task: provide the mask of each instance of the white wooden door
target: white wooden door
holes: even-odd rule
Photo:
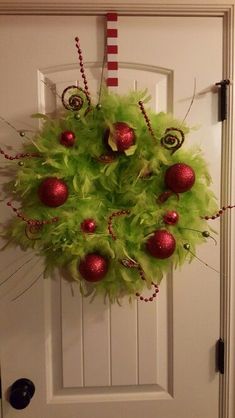
[[[196,260],[163,280],[158,300],[151,304],[134,303],[131,307],[125,300],[122,307],[104,305],[102,300],[97,299],[91,304],[80,296],[76,286],[72,297],[70,285],[59,278],[45,281],[40,280],[15,302],[10,301],[33,282],[43,267],[43,261],[14,249],[7,249],[1,255],[1,281],[16,272],[1,288],[1,367],[3,391],[3,418],[89,418],[121,418],[139,418],[144,415],[148,418],[218,418],[219,377],[215,369],[215,344],[220,332],[220,276]],[[208,161],[214,181],[214,189],[219,198],[220,188],[221,142],[221,125],[217,120],[217,95],[212,87],[215,82],[222,79],[222,38],[223,30],[221,17],[167,17],[121,16],[119,23],[120,93],[132,88],[148,88],[152,95],[151,105],[158,111],[173,111],[177,117],[183,118],[191,101],[195,77],[197,82],[197,94],[188,119],[189,124],[198,128],[190,135],[189,144],[200,144]],[[80,36],[91,92],[95,95],[99,81],[103,49],[105,21],[102,16],[5,16],[0,18],[1,79],[0,114],[18,129],[34,129],[35,125],[29,115],[39,110],[51,112],[59,103],[42,82],[47,77],[59,90],[79,79],[74,39],[76,35]],[[32,380],[37,388],[29,407],[21,411],[14,410],[7,401],[7,390],[16,379],[26,377]],[[219,270],[220,246],[210,243],[199,250],[198,255],[208,264]],[[0,143],[16,149],[22,140],[8,125],[1,123]],[[1,204],[2,223],[11,216],[4,200]]]

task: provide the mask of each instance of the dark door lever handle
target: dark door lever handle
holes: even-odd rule
[[[226,79],[216,83],[216,87],[217,85],[219,88],[219,120],[222,121],[226,120],[227,118],[227,86],[231,85],[230,84],[230,80]]]

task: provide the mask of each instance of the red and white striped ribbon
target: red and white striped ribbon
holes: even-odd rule
[[[118,63],[117,59],[118,55],[118,28],[117,30],[118,17],[117,13],[107,13],[107,77],[106,82],[107,86],[110,90],[115,89],[118,85]]]

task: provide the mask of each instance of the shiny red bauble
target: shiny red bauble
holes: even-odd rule
[[[64,181],[59,179],[55,177],[48,177],[42,181],[38,189],[38,194],[39,198],[44,205],[51,207],[57,207],[63,205],[66,201],[68,197],[68,187]]]
[[[108,269],[108,262],[106,258],[101,255],[97,253],[90,253],[86,255],[84,259],[82,259],[79,265],[79,271],[82,277],[86,280],[90,282],[97,282],[103,279],[107,273]]]
[[[65,146],[68,147],[72,147],[74,145],[76,137],[75,136],[74,132],[70,131],[65,131],[61,133],[60,139],[60,143]]]
[[[147,251],[154,257],[160,259],[164,259],[169,257],[174,253],[176,245],[176,242],[174,237],[171,233],[166,230],[156,230],[153,235],[149,238],[146,244]]]
[[[95,220],[90,218],[88,218],[84,220],[83,221],[81,224],[81,230],[86,233],[94,233],[94,232],[96,229],[97,225]]]
[[[167,188],[176,193],[182,193],[187,191],[191,189],[195,182],[195,173],[193,169],[188,165],[184,163],[176,163],[168,168],[165,174],[165,183]]]
[[[105,132],[104,138],[107,138],[107,135],[114,143],[117,149],[117,151],[122,152],[129,149],[131,146],[135,144],[135,133],[134,131],[127,123],[123,122],[117,122],[113,124],[112,129]]]
[[[175,211],[170,211],[166,212],[163,216],[164,223],[170,225],[174,225],[178,223],[179,219],[179,214]]]

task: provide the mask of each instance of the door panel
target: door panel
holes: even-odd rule
[[[168,305],[172,303],[172,295],[171,276],[168,280],[163,282],[157,304],[144,304],[136,301],[130,305],[128,299],[121,302],[122,306],[116,305],[110,306],[101,299],[95,299],[91,304],[89,300],[80,296],[78,288],[71,289],[69,284],[62,280],[60,289],[52,290],[52,297],[61,299],[59,311],[54,314],[61,318],[62,364],[63,388],[80,387],[86,388],[93,387],[109,389],[116,386],[133,386],[132,390],[136,391],[136,386],[142,387],[142,391],[148,391],[148,387],[143,385],[158,385],[158,390],[166,391],[169,382],[172,388],[172,372],[171,367],[168,363],[168,352],[172,357],[172,312],[169,316]],[[148,90],[152,97],[152,107],[160,111],[167,111],[167,104],[172,105],[167,97],[172,97],[172,72],[152,66],[134,65],[132,69],[130,63],[120,63],[120,90],[125,92],[131,89],[144,89],[144,80],[148,79]],[[61,111],[61,102],[60,98],[65,87],[79,83],[77,79],[77,66],[73,70],[70,65],[61,68],[41,70],[39,74],[40,102],[40,110],[52,113]],[[101,68],[93,62],[86,65],[89,84],[93,99],[99,90],[98,81],[100,80]],[[71,297],[71,291],[76,291],[76,297]],[[53,328],[49,331],[53,336]],[[53,293],[59,291],[58,295]]]
[[[75,285],[72,292],[69,284],[58,277],[53,280],[40,280],[15,302],[10,300],[32,283],[43,267],[43,261],[10,249],[2,254],[2,280],[17,271],[1,289],[1,340],[5,341],[1,349],[2,375],[4,391],[19,377],[29,377],[36,384],[36,393],[30,405],[23,413],[24,417],[67,418],[114,417],[140,418],[144,414],[150,418],[173,418],[218,417],[218,376],[215,372],[215,342],[219,335],[219,275],[197,260],[165,278],[160,287],[160,294],[156,303],[148,304],[122,302],[122,306],[105,304],[98,298],[91,305],[88,299],[82,299]],[[206,155],[214,181],[214,189],[219,197],[220,189],[221,129],[217,119],[216,96],[211,86],[222,77],[222,18],[158,17],[123,17],[119,17],[120,94],[132,88],[143,89],[147,87],[152,95],[151,106],[157,111],[173,111],[176,116],[183,119],[191,101],[195,77],[197,84],[197,93],[187,120],[190,126],[197,126],[188,139],[188,146],[199,144]],[[19,129],[36,129],[36,123],[27,116],[40,110],[52,113],[61,106],[59,98],[42,81],[46,82],[60,94],[67,85],[79,80],[74,37],[79,35],[87,68],[89,86],[94,98],[99,87],[103,48],[104,18],[95,16],[19,17],[0,17],[0,48],[4,63],[1,81],[0,114]],[[199,249],[198,256],[214,268],[219,269],[220,247],[211,242]],[[5,124],[1,125],[0,141],[16,150],[20,137]],[[12,409],[4,398],[3,405],[5,417],[14,418],[21,413]],[[1,209],[5,220],[11,216],[3,201]],[[218,222],[212,225],[218,229]]]

